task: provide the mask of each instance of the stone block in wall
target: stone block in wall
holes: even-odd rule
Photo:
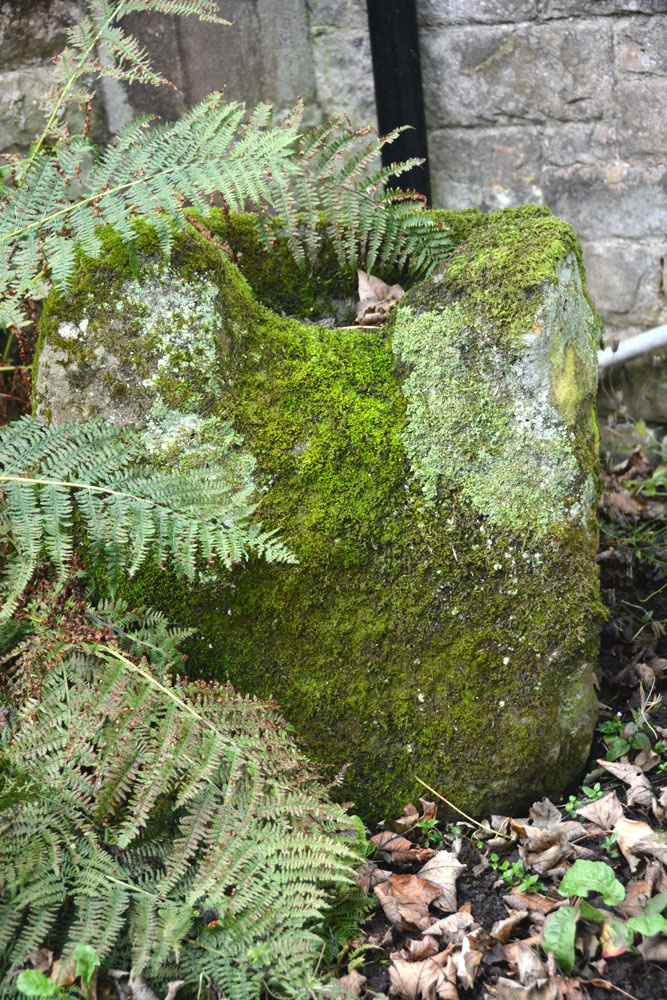
[[[158,114],[166,119],[173,119],[214,90],[224,88],[229,99],[244,101],[251,107],[263,100],[280,110],[291,108],[301,96],[308,107],[314,100],[314,77],[305,4],[305,0],[284,0],[278,5],[271,0],[249,0],[240,7],[236,0],[219,0],[220,14],[231,22],[228,26],[200,22],[196,19],[153,13],[131,14],[123,21],[124,25],[146,49],[154,66],[182,91],[182,96],[166,87],[160,89],[134,84],[127,89],[123,84],[119,100],[127,102],[130,116],[145,113]]]
[[[622,73],[635,74],[654,74],[667,76],[667,17],[655,16],[650,18],[628,19],[615,26],[615,68]],[[662,7],[667,12],[667,0]]]
[[[654,14],[667,12],[667,0],[545,0],[540,15],[545,18],[556,18],[586,16],[599,16],[616,15],[625,13]]]
[[[0,73],[0,153],[25,152],[31,144],[41,133],[46,121],[46,116],[42,107],[41,98],[53,81],[53,64],[33,65],[21,69]],[[69,105],[67,119],[72,130],[79,130],[84,126],[85,116],[76,106]]]
[[[667,253],[667,237],[664,242],[648,242],[644,240],[634,243],[619,241],[584,242],[582,246],[589,290],[594,302],[603,309],[606,318],[611,324],[624,323],[628,314],[632,314],[634,322],[648,329],[667,321],[667,298],[662,291],[665,257]]]
[[[80,19],[84,0],[0,0],[0,69],[15,69],[33,63],[48,60],[65,46],[66,31]]]
[[[439,26],[481,23],[486,24],[497,24],[517,22],[534,19],[538,16],[539,0],[417,0],[418,19],[421,26]]]
[[[306,5],[311,33],[316,32],[323,28],[337,28],[350,29],[355,31],[368,30],[368,24],[367,9],[365,0],[306,0]]]
[[[323,119],[327,119],[340,112],[346,113],[354,125],[377,124],[372,58],[367,26],[358,30],[311,29],[311,38],[317,102]]]
[[[475,129],[437,129],[429,133],[429,156],[434,204],[445,208],[476,207],[486,211],[523,203],[541,202],[542,198],[539,182],[540,141],[535,129],[523,126],[519,127],[506,126],[501,128]]]
[[[527,25],[520,32],[511,27],[465,27],[421,32],[422,62],[427,119],[431,128],[444,125],[472,126],[497,123],[538,123],[551,120],[576,121],[599,119],[609,112],[612,102],[612,79],[608,69],[612,57],[611,28],[607,23],[587,31],[569,22]]]
[[[667,189],[664,182],[665,168],[663,164],[630,164],[620,160],[591,166],[545,167],[542,172],[542,184],[545,202],[556,213],[571,223],[582,240],[589,240],[660,237],[667,231]]]
[[[542,162],[547,165],[562,167],[581,165],[591,166],[616,161],[618,148],[616,128],[614,122],[595,121],[593,122],[566,122],[548,123],[540,127],[541,153]]]
[[[667,148],[667,76],[650,78],[643,76],[631,81],[619,81],[616,86],[618,131],[622,138],[622,148],[626,156],[653,156],[664,162],[664,155]]]

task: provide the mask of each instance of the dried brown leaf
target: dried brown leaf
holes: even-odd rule
[[[539,853],[527,855],[526,861],[530,868],[536,872],[542,874],[555,868],[558,864],[569,852],[568,848],[562,844],[557,844]]]
[[[546,797],[541,800],[533,804],[529,811],[529,815],[535,825],[541,827],[546,828],[559,825],[562,820],[561,815],[557,807]]]
[[[419,870],[418,875],[422,878],[428,880],[441,889],[441,893],[434,903],[446,912],[453,912],[457,911],[456,888],[456,881],[460,873],[465,867],[451,851],[440,850]]]
[[[359,301],[356,312],[356,319],[359,324],[372,325],[383,323],[391,306],[402,298],[405,293],[404,289],[398,284],[388,285],[378,277],[365,273],[358,269],[358,287]]]
[[[384,881],[388,880],[392,874],[389,870],[382,869],[376,864],[372,862],[366,862],[357,867],[355,874],[355,880],[362,891],[368,893],[377,885]]]
[[[390,995],[399,996],[409,1000],[459,1000],[455,984],[455,975],[451,954],[447,950],[420,962],[412,962],[395,957],[389,970],[390,978]]]
[[[406,946],[409,955],[410,961],[423,960],[436,954],[441,948],[440,943],[432,936],[423,936],[422,939],[411,939],[407,941]]]
[[[505,918],[495,922],[490,931],[491,936],[503,944],[509,940],[515,927],[529,915],[529,909],[522,909],[520,910],[514,910]]]
[[[419,820],[419,814],[413,803],[408,803],[403,810],[403,815],[396,819],[390,821],[386,821],[384,825],[386,830],[396,832],[394,833],[402,834],[413,828]]]
[[[614,826],[618,845],[633,873],[636,869],[639,863],[633,849],[636,844],[653,833],[652,828],[643,821],[636,821],[621,817]]]
[[[379,853],[385,855],[387,859],[397,863],[425,862],[435,856],[436,850],[429,848],[422,848],[396,833],[384,831],[370,838],[371,842]]]
[[[556,899],[537,893],[534,894],[515,891],[503,897],[503,901],[510,907],[520,909],[526,908],[532,912],[538,912],[546,915],[555,909],[567,903],[567,900],[560,899]]]
[[[449,915],[432,924],[423,932],[423,936],[439,937],[444,944],[460,944],[467,933],[478,925],[472,916],[470,910],[470,905],[468,901],[455,913]]]
[[[524,986],[514,980],[504,977],[500,977],[494,987],[488,989],[486,995],[494,1000],[559,1000],[559,991],[554,981],[545,979],[528,986]]]
[[[437,815],[437,804],[420,797],[419,800],[423,811],[421,819],[434,819]]]
[[[461,950],[454,953],[453,958],[456,971],[457,979],[465,989],[471,989],[474,985],[478,969],[482,959],[488,937],[482,928],[478,928],[465,936],[462,942]]]
[[[428,912],[428,906],[441,892],[440,888],[429,881],[414,875],[392,875],[390,879],[373,888],[387,918],[391,924],[405,931],[425,930],[433,922]]]
[[[623,815],[623,808],[614,790],[598,800],[593,801],[577,810],[578,814],[591,823],[602,830],[610,830]]]
[[[43,947],[30,952],[26,957],[33,969],[39,971],[48,976],[50,972],[53,962],[53,951]]]
[[[536,949],[529,945],[524,941],[516,940],[504,945],[503,952],[506,961],[515,968],[518,974],[521,985],[530,985],[545,977],[546,971]]]
[[[632,879],[625,887],[626,892],[625,899],[619,905],[619,910],[625,918],[635,917],[642,913],[647,902],[650,897],[647,888],[646,879]]]
[[[645,961],[667,962],[667,936],[661,934],[653,937],[646,938],[638,945],[638,949]]]
[[[644,809],[649,809],[653,804],[654,798],[651,786],[641,769],[632,764],[616,761],[607,761],[603,759],[598,759],[598,763],[608,771],[627,785],[626,798],[628,807],[638,806]]]
[[[366,977],[362,975],[355,969],[350,972],[338,980],[338,986],[343,987],[344,990],[350,993],[354,996],[360,996],[363,988],[367,981]]]

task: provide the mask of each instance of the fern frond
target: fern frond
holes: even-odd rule
[[[46,944],[66,959],[80,941],[92,944],[103,958],[130,939],[132,967],[161,983],[176,975],[194,986],[203,970],[220,986],[234,984],[234,997],[258,1000],[264,986],[308,983],[323,944],[311,925],[321,923],[333,883],[349,884],[352,855],[337,831],[346,824],[344,812],[326,800],[314,773],[287,736],[273,709],[218,685],[176,684],[164,676],[158,650],[156,669],[96,640],[86,641],[86,613],[71,608],[55,624],[39,625],[19,650],[9,683],[15,711],[3,737],[3,772],[21,789],[26,771],[40,794],[37,800],[20,795],[0,803],[0,991],[7,995],[29,952]],[[31,697],[37,677],[42,687],[38,699]],[[97,619],[102,609],[88,613]]]
[[[11,546],[0,591],[4,600],[0,620],[9,618],[40,562],[50,557],[62,585],[72,561],[74,510],[80,514],[91,544],[106,565],[111,585],[125,572],[133,575],[148,557],[173,560],[175,570],[191,580],[197,575],[198,560],[216,558],[228,568],[251,551],[273,561],[294,562],[294,558],[274,534],[249,521],[254,511],[248,490],[236,490],[214,469],[189,470],[187,478],[173,471],[141,465],[141,435],[131,431],[120,431],[97,422],[47,428],[33,418],[25,417],[0,430],[0,516],[0,534]],[[83,474],[82,463],[95,448],[99,457],[89,465],[86,481],[71,477]]]

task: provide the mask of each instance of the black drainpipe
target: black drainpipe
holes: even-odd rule
[[[422,85],[415,0],[366,0],[373,65],[379,132],[383,135],[402,125],[413,126],[382,150],[383,165],[416,157],[427,159],[426,126]],[[430,204],[431,194],[427,160],[422,166],[415,168],[389,183],[404,190],[416,190],[425,196]]]

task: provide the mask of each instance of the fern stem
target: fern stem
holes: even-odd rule
[[[50,116],[38,140],[27,161],[26,172],[38,154],[61,108],[65,103],[69,92],[75,82],[85,70],[88,58],[93,50],[98,44],[104,29],[108,27],[118,15],[118,9],[112,11],[102,26],[98,28],[97,34],[91,44],[83,53],[77,65],[70,75],[64,86],[60,96],[54,105]]]
[[[162,506],[155,501],[126,492],[105,487],[92,485],[88,483],[47,479],[40,479],[23,476],[0,475],[0,481],[34,484],[35,485],[45,485],[62,486],[74,489],[82,489],[130,499],[156,507]]]

